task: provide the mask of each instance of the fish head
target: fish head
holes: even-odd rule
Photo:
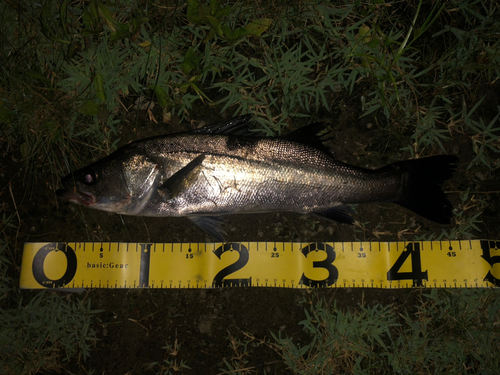
[[[57,190],[56,195],[73,203],[100,210],[129,215],[138,214],[148,201],[159,182],[161,172],[159,164],[143,153],[124,150],[119,150],[103,159],[78,170],[64,177],[61,181],[64,188]]]

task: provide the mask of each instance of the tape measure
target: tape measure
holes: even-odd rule
[[[30,243],[24,245],[20,282],[20,288],[42,289],[49,288],[181,288],[244,287],[274,287],[293,288],[320,287],[329,288],[344,287],[399,288],[423,287],[430,288],[460,288],[500,287],[500,241],[478,240],[461,241],[375,242],[338,242],[304,243],[268,242],[200,243]]]

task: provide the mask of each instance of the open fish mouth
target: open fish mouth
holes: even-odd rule
[[[75,188],[73,190],[61,189],[56,189],[56,195],[59,197],[74,203],[85,205],[91,205],[96,203],[97,201],[93,194],[80,191]]]

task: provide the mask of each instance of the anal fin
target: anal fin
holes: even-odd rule
[[[354,214],[354,209],[348,205],[340,204],[321,211],[314,211],[313,213],[318,216],[331,220],[343,223],[351,224],[355,223],[352,215]]]

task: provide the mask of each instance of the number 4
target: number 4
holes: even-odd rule
[[[409,243],[406,248],[398,258],[387,274],[387,278],[389,281],[396,280],[413,280],[413,286],[418,287],[423,286],[422,280],[428,280],[428,271],[422,271],[421,267],[420,244],[418,243]],[[399,271],[410,255],[411,255],[411,272],[401,272]]]

